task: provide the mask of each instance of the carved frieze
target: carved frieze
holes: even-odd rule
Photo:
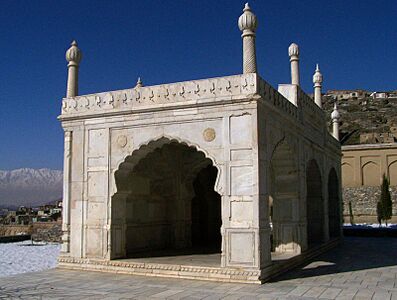
[[[231,97],[246,96],[257,93],[257,74],[246,74],[240,75],[177,83],[153,86],[141,87],[137,87],[130,89],[89,95],[79,96],[72,98],[65,98],[62,102],[62,118],[71,115],[93,115],[105,112],[114,112],[134,109],[154,107],[158,106],[161,107],[167,104],[174,103],[178,105],[197,103],[204,100],[213,98],[215,102],[225,99],[231,99]]]

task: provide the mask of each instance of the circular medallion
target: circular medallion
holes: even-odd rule
[[[117,139],[117,144],[121,147],[123,148],[124,147],[127,145],[127,137],[124,135],[120,135]]]
[[[212,128],[208,128],[204,130],[203,135],[205,141],[210,142],[214,140],[216,136],[215,130]]]

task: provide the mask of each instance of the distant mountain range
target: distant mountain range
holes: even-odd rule
[[[35,206],[47,203],[62,198],[63,172],[59,170],[22,168],[8,171],[0,170],[0,207],[17,207],[22,205],[29,206]]]

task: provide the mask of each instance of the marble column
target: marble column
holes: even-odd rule
[[[64,138],[64,168],[63,191],[63,198],[62,207],[63,211],[62,212],[63,216],[62,231],[63,235],[62,236],[62,253],[70,253],[70,199],[71,163],[72,138],[72,131],[65,131]]]

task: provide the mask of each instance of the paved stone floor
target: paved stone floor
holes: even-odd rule
[[[0,278],[0,299],[208,299],[358,299],[366,299],[397,300],[397,238],[354,238],[350,237],[340,246],[306,264],[268,283],[260,285],[222,283],[199,281],[171,279],[92,272],[71,271],[56,269],[34,273],[28,273],[16,276]]]

